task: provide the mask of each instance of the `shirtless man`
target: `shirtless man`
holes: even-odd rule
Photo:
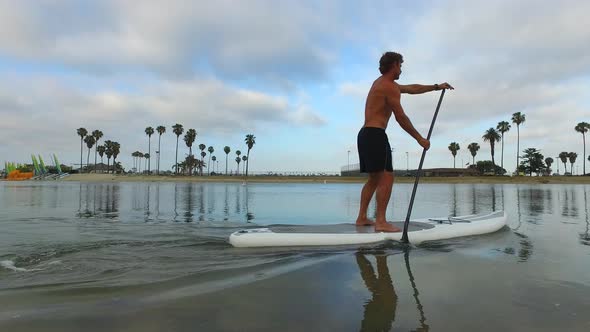
[[[395,82],[400,77],[403,58],[401,54],[391,52],[387,52],[381,57],[379,69],[382,75],[375,80],[367,96],[365,110],[365,122],[358,134],[357,142],[360,164],[360,172],[369,173],[369,177],[361,192],[361,201],[356,226],[375,226],[375,230],[381,232],[400,232],[399,228],[386,222],[386,210],[391,194],[394,177],[393,172],[391,150],[386,133],[387,125],[392,113],[402,128],[415,139],[425,149],[429,149],[431,143],[419,134],[405,113],[400,102],[401,93],[419,94],[442,89],[454,89],[447,83],[428,85],[413,84],[409,85],[400,85]],[[375,222],[368,219],[367,214],[368,205],[375,191],[377,192],[377,213]]]

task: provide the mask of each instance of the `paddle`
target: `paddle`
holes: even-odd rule
[[[408,210],[406,218],[404,224],[404,228],[402,237],[401,241],[404,243],[409,243],[408,236],[408,230],[409,222],[417,189],[418,184],[426,153],[427,149],[424,149],[421,158],[417,172]],[[433,129],[446,89],[443,89],[440,96],[429,131],[427,136],[427,140],[430,140]]]

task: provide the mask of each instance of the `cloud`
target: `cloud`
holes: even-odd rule
[[[125,1],[112,0],[80,3],[75,1],[40,3],[36,1],[0,2],[0,52],[8,56],[46,63],[63,65],[90,73],[113,74],[123,71],[147,71],[170,78],[191,77],[194,72],[211,73],[219,77],[241,80],[276,81],[295,80],[312,81],[326,78],[337,55],[332,47],[343,42],[350,34],[345,31],[344,18],[335,2],[301,4],[293,2],[256,1],[240,2],[224,0],[216,2],[167,1],[164,7],[161,2]],[[327,11],[332,11],[335,15],[322,15]]]
[[[263,132],[268,125],[289,126],[316,126],[325,124],[325,120],[306,104],[294,105],[285,99],[250,90],[235,88],[216,80],[198,80],[178,82],[161,81],[135,85],[137,92],[129,93],[106,89],[87,91],[51,78],[22,79],[12,78],[9,84],[0,82],[2,113],[0,125],[0,141],[10,143],[10,147],[2,144],[21,158],[31,153],[30,149],[70,152],[75,141],[75,128],[84,127],[90,131],[97,128],[103,131],[106,139],[119,141],[124,149],[138,145],[143,138],[143,129],[148,126],[164,125],[168,128],[175,123],[182,123],[186,129],[194,127],[200,135],[225,136],[248,131]]]

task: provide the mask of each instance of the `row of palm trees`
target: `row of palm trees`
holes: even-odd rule
[[[484,142],[489,142],[491,150],[492,163],[495,165],[495,143],[502,141],[501,166],[500,166],[503,170],[504,144],[504,134],[511,129],[511,124],[506,121],[502,121],[497,124],[496,128],[492,127],[485,131],[484,135],[482,137]],[[526,116],[520,112],[513,113],[511,120],[517,127],[517,157],[516,170],[518,170],[520,165],[519,144],[519,127],[526,121]],[[585,147],[585,135],[590,129],[590,124],[583,122],[579,122],[574,128],[575,132],[579,132],[583,135],[584,153],[584,157],[586,156]],[[565,164],[568,158],[573,166],[578,154],[571,152],[561,152],[559,155],[560,160]],[[456,142],[451,142],[448,147],[453,157],[454,168],[455,166],[455,160],[457,152],[460,150],[460,145]],[[475,164],[475,157],[480,147],[478,143],[474,142],[468,145],[468,149],[473,157],[473,164]],[[583,163],[583,174],[586,174],[585,167],[585,163]],[[548,158],[552,160],[548,164],[550,165],[554,159]],[[590,155],[588,159],[590,162]]]
[[[110,158],[113,157],[113,174],[115,171],[116,159],[120,152],[120,145],[117,141],[105,140],[102,146],[97,143],[104,137],[103,132],[99,130],[95,130],[89,134],[88,130],[83,127],[77,129],[77,135],[80,136],[81,151],[80,168],[81,172],[83,168],[83,143],[86,143],[88,150],[87,159],[87,163],[86,163],[88,171],[90,171],[89,159],[92,148],[95,147],[94,173],[96,172],[97,158],[97,153],[101,158],[101,164],[103,161],[103,156],[107,155],[107,172],[111,169],[109,168],[110,162]]]
[[[176,142],[175,163],[173,167],[176,175],[181,169],[184,173],[186,169],[191,176],[193,169],[198,169],[201,176],[203,174],[203,169],[207,164],[207,171],[209,174],[209,167],[211,160],[216,161],[217,158],[213,154],[215,150],[213,146],[208,147],[204,144],[199,144],[201,159],[195,158],[192,152],[192,147],[197,137],[197,133],[195,129],[188,129],[185,133],[183,125],[178,123],[172,126],[172,131],[176,136]],[[147,159],[148,163],[147,168],[147,173],[151,175],[151,164],[150,160],[151,150],[151,137],[156,131],[158,134],[158,142],[156,174],[160,173],[161,141],[161,137],[166,131],[166,127],[162,126],[157,126],[154,132],[154,127],[149,127],[145,128],[145,133],[148,137],[148,153],[144,154],[138,151],[132,153],[133,158],[141,156]],[[236,151],[236,162],[238,165],[238,173],[240,161],[244,161],[246,166],[245,171],[246,177],[248,174],[248,169],[250,152],[256,142],[256,138],[252,133],[245,136],[245,142],[248,149],[247,155],[240,158],[241,153],[240,149]],[[179,164],[178,159],[178,148],[180,136],[184,133],[183,140],[190,151],[184,161]],[[225,146],[224,151],[226,155],[226,170],[226,175],[228,171],[228,156],[231,151],[230,146]],[[209,153],[209,162],[205,163],[204,159],[207,155],[205,148]]]

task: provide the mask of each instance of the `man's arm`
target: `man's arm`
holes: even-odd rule
[[[401,92],[396,84],[391,84],[387,89],[386,94],[386,98],[388,106],[391,107],[396,120],[405,131],[418,141],[419,144],[425,148],[428,149],[430,145],[429,141],[424,138],[414,127],[410,120],[405,113],[402,106],[400,100]]]
[[[440,84],[428,85],[414,84],[406,85],[398,85],[401,93],[414,94],[420,94],[432,91],[443,89],[454,89],[451,85],[445,82],[445,83]]]

